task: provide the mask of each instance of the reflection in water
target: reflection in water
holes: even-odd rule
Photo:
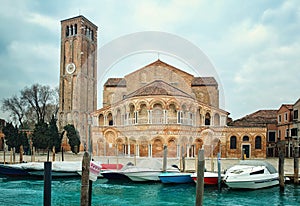
[[[159,183],[142,183],[124,182],[120,181],[116,182],[107,181],[106,179],[99,179],[93,183],[92,205],[136,205],[159,205],[163,206],[168,205],[178,205],[187,206],[195,204],[196,188],[195,184],[173,184],[167,185]],[[205,187],[204,196],[204,205],[293,205],[299,205],[300,201],[300,186],[286,185],[284,192],[279,193],[279,187],[275,187],[258,190],[233,190],[223,187],[222,192],[218,192],[217,187]],[[0,199],[1,205],[43,205],[43,180],[13,180],[4,178],[0,178]],[[80,197],[81,181],[77,179],[59,180],[52,181],[52,205],[80,205]]]

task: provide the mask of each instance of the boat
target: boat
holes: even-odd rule
[[[1,164],[0,167],[0,174],[4,176],[13,177],[33,177],[42,178],[44,175],[44,162],[27,162],[29,163],[9,164]],[[63,162],[52,162],[52,169],[51,174],[53,178],[68,177],[77,177],[81,176],[77,173],[82,170],[81,166],[81,162],[69,162],[65,161]]]
[[[217,185],[218,183],[218,173],[214,172],[204,172],[204,184],[207,185]],[[191,176],[195,183],[197,183],[197,173],[193,173]],[[221,181],[224,176],[224,174],[221,174]]]
[[[163,183],[177,183],[175,184],[181,183],[179,184],[186,183],[190,183],[194,182],[191,176],[191,173],[176,173],[164,172],[166,173],[161,173],[159,176],[160,181]]]
[[[134,166],[130,168],[129,168],[122,173],[127,176],[130,180],[135,181],[141,182],[144,181],[160,181],[160,180],[159,176],[164,173],[162,169],[157,169],[149,167],[140,167]],[[176,168],[169,168],[165,171],[170,174],[175,173],[179,173],[180,171]]]
[[[257,189],[275,186],[279,184],[278,172],[276,170],[270,163],[264,161],[250,160],[242,160],[239,164],[235,165],[227,170],[224,177],[224,181],[226,185],[230,188],[237,189]]]
[[[4,176],[15,177],[20,177],[27,176],[30,174],[22,168],[22,164],[24,164],[25,163],[21,163],[19,164],[0,164],[0,175]]]
[[[109,180],[131,180],[124,174],[124,170],[125,170],[135,165],[132,164],[134,163],[128,162],[124,167],[123,165],[121,169],[113,169],[101,170],[100,175],[104,178],[108,179]]]
[[[53,178],[57,178],[74,177],[80,177],[79,173],[82,169],[82,164],[81,160],[80,162],[62,161],[64,162],[52,162],[52,169],[51,174]],[[43,177],[44,175],[44,162],[28,162],[30,163],[25,163],[21,165],[24,171],[28,173],[31,177]]]
[[[155,159],[145,159],[140,161],[139,161],[137,165],[135,166],[131,166],[127,168],[123,171],[124,176],[125,175],[132,181],[142,182],[147,181],[160,181],[159,176],[160,174],[164,172],[173,173],[178,173],[180,172],[179,168],[175,165],[170,166],[165,169],[165,172],[162,167],[162,163],[159,160]]]

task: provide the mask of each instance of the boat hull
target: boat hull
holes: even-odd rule
[[[121,172],[107,171],[103,171],[105,172],[101,172],[101,175],[104,176],[102,177],[107,179],[110,180],[129,180],[129,179],[126,175]]]
[[[163,174],[159,175],[159,178],[162,183],[171,184],[169,183],[179,184],[186,183],[190,183],[194,182],[192,178],[190,173],[161,173]]]
[[[23,170],[22,167],[20,167],[16,165],[7,165],[1,164],[0,167],[0,175],[13,177],[24,176],[28,176],[29,174],[29,173]]]
[[[226,180],[224,181],[227,186],[233,189],[257,189],[270,187],[274,186],[279,185],[279,182],[278,177],[271,177],[273,178],[268,178],[260,179],[249,181],[234,181]]]
[[[161,171],[141,171],[137,172],[128,172],[124,173],[127,177],[133,181],[140,181],[138,182],[147,181],[157,181],[161,180],[159,178],[160,173],[161,175]]]
[[[218,183],[218,173],[210,172],[204,172],[204,184],[207,185],[217,185]],[[192,175],[192,177],[195,183],[197,183],[197,175],[196,173]],[[221,173],[221,180],[224,176],[223,173],[222,175]]]

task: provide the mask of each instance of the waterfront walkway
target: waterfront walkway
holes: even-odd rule
[[[142,160],[149,159],[145,157],[133,157],[121,156],[117,157],[113,156],[113,157],[94,156],[92,157],[95,161],[99,161],[102,163],[116,163],[125,164],[129,162],[137,164]],[[294,173],[294,158],[285,158],[284,169],[285,175],[290,175]],[[234,165],[238,163],[241,159],[221,159],[221,170],[222,172]],[[82,161],[83,151],[78,154],[74,154],[70,152],[64,152],[64,161]],[[195,158],[185,158],[185,170],[194,172],[197,164]],[[213,157],[213,160],[206,158],[205,161],[205,166],[208,171],[217,171],[217,159]],[[168,165],[172,165],[174,164],[183,169],[183,165],[179,158],[167,158]],[[47,153],[35,154],[34,161],[41,162],[47,161]],[[278,170],[278,166],[279,158],[268,158],[266,159],[257,159],[260,160],[264,160],[270,163]],[[23,162],[30,162],[33,158],[29,155],[23,155]],[[11,161],[10,153],[6,152],[5,159],[6,163],[10,163]],[[62,161],[62,157],[61,153],[55,154],[55,161]],[[4,157],[3,151],[0,151],[0,162],[3,163]],[[15,157],[15,163],[19,163],[20,158],[18,153]],[[49,154],[49,160],[52,161],[52,153]],[[160,161],[162,161],[162,158],[156,158]]]

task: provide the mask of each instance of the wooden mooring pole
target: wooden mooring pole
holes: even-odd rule
[[[6,157],[5,159],[6,155],[6,147],[4,143],[4,148],[3,153],[4,157],[3,155],[3,164],[6,164]]]
[[[218,191],[221,192],[221,179],[222,181],[221,174],[221,155],[222,154],[218,153],[217,158],[218,173]]]
[[[64,148],[62,147],[61,149],[62,161],[64,161]]]
[[[90,161],[91,158],[88,152],[84,152],[84,154],[82,162],[82,168],[81,191],[81,206],[88,206],[89,204],[89,179]]]
[[[197,176],[196,193],[196,202],[195,206],[201,206],[203,205],[203,201],[204,185],[204,174],[205,166],[204,153],[204,149],[200,149],[198,152],[198,165]]]
[[[20,157],[19,162],[20,163],[24,162],[23,161],[23,154],[24,150],[23,149],[23,145],[21,145],[20,147],[20,151],[19,155],[20,153],[19,159]]]
[[[52,174],[52,162],[44,162],[44,206],[51,206],[51,190]]]
[[[299,184],[299,138],[298,135],[296,141],[295,139],[294,152],[294,184]]]
[[[182,145],[181,150],[181,157],[182,167],[182,171],[185,172],[185,161],[184,152],[184,148]]]
[[[284,191],[285,184],[284,181],[284,166],[285,150],[285,141],[281,140],[282,141],[278,141],[277,146],[278,147],[279,161],[278,167],[279,177],[280,191]]]
[[[163,172],[166,172],[167,170],[167,154],[168,152],[167,147],[168,146],[164,145],[164,149],[163,160]]]

